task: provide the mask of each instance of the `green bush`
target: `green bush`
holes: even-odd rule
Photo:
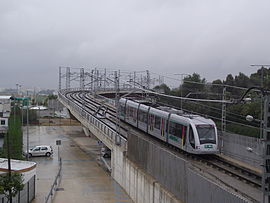
[[[16,111],[15,120],[14,118],[14,114],[12,111],[9,119],[9,123],[8,132],[10,148],[10,158],[22,160],[23,159],[22,152],[22,145],[23,141],[22,138],[21,121],[20,117],[21,118],[20,112],[17,108]],[[2,153],[0,151],[0,155],[3,157],[7,157],[8,148],[7,147],[7,135],[5,135],[4,139],[4,143]]]

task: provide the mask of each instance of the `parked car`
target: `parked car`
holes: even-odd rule
[[[110,158],[111,156],[111,150],[107,147],[105,146],[101,148],[101,155],[105,158]]]
[[[28,153],[29,157],[36,156],[46,156],[48,157],[52,155],[53,154],[53,150],[52,146],[44,145],[39,145],[41,146],[36,146],[32,148],[29,149]],[[27,150],[25,153],[25,157],[27,154]]]

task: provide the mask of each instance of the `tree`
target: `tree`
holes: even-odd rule
[[[203,91],[205,87],[206,79],[201,77],[198,73],[193,73],[192,75],[188,75],[188,76],[184,78],[184,82],[182,86],[183,95],[186,95],[191,92],[198,92]]]
[[[165,84],[164,83],[162,84],[155,87],[154,86],[154,90],[155,90],[162,93],[169,94],[170,94],[170,90],[171,91],[169,87]]]
[[[0,194],[4,194],[7,199],[9,200],[12,198],[10,197],[15,197],[19,191],[23,190],[24,187],[22,175],[21,174],[16,172],[12,172],[10,178],[8,173],[5,174],[0,176]]]
[[[221,85],[223,84],[221,80],[219,79],[215,80],[212,82],[212,85],[211,90],[215,93],[222,93],[223,89],[223,87]]]
[[[238,76],[235,76],[235,85],[241,87],[249,87],[251,83],[250,82],[249,76],[248,78],[245,74],[244,74],[240,72]]]
[[[228,74],[224,83],[227,85],[229,85],[234,86],[235,85],[234,78],[232,75],[233,74]]]

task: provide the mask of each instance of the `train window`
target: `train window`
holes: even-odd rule
[[[146,123],[147,123],[147,113],[141,110],[139,110],[139,121]]]
[[[142,116],[143,112],[140,110],[139,109],[138,116],[138,120],[141,121],[143,120],[143,114]]]
[[[193,130],[191,126],[189,128],[189,140],[190,144],[194,149],[195,147],[195,140]]]
[[[214,127],[210,125],[198,125],[200,126],[196,126],[196,127],[198,134],[200,142],[200,144],[210,143],[215,144],[216,144],[216,135]]]
[[[149,115],[149,128],[152,132],[153,131],[154,121],[154,115],[150,114]]]
[[[156,129],[160,129],[161,119],[160,117],[156,116],[155,117],[154,122],[154,126]]]
[[[147,118],[147,112],[144,112],[144,116],[143,117],[144,121],[142,122],[147,123],[148,119]]]
[[[122,105],[120,105],[120,114],[121,116],[125,116],[125,107]]]
[[[133,116],[133,121],[136,122],[137,118],[137,109],[132,107],[133,109],[133,115],[132,118]]]
[[[131,107],[129,107],[129,117],[132,118],[133,116],[133,108]]]
[[[182,127],[184,127],[180,124],[174,122],[170,122],[169,125],[169,134],[170,134],[177,137],[182,138]]]

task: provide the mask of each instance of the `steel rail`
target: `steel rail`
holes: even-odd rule
[[[253,186],[257,188],[261,188],[261,175],[256,172],[244,167],[235,164],[218,156],[214,155],[203,156],[201,155],[190,154],[175,147],[176,151],[177,151],[184,155],[185,155],[185,157],[199,163],[204,163],[208,166],[223,172],[226,174],[236,178],[236,179],[240,180],[245,183]],[[90,98],[90,96],[86,94],[87,99],[90,103],[91,102],[95,103],[95,107],[100,106],[96,100]],[[111,112],[115,112],[109,105],[105,105]],[[167,146],[166,143],[161,142],[163,141],[157,140],[165,146]],[[109,113],[110,115],[115,117],[115,114],[111,113]]]

